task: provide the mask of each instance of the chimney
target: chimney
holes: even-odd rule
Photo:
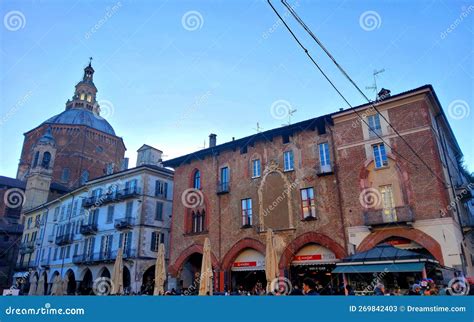
[[[142,147],[137,150],[137,159],[136,166],[149,165],[158,166],[162,166],[162,151],[151,146],[144,144]]]
[[[211,148],[216,146],[216,139],[217,135],[212,133],[209,136],[209,147]]]
[[[383,88],[382,88],[377,95],[377,100],[380,101],[385,99],[391,96],[391,91],[387,89]]]

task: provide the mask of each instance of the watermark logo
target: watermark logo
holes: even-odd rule
[[[452,118],[456,120],[460,120],[464,118],[469,116],[470,112],[470,107],[468,103],[466,101],[458,99],[451,102],[448,107],[448,115]]]
[[[93,283],[93,290],[94,294],[101,296],[104,296],[109,295],[112,291],[114,287],[114,283],[113,282],[110,278],[106,277],[102,277],[95,279]]]
[[[184,190],[181,196],[181,200],[183,204],[186,208],[190,208],[190,209],[202,206],[204,199],[203,193],[198,189],[193,188],[189,188],[189,189]]]
[[[292,105],[288,101],[281,99],[280,100],[274,101],[271,106],[270,111],[271,114],[273,118],[279,120],[287,118],[290,114],[292,110]]]
[[[26,19],[24,15],[21,11],[14,10],[9,12],[4,16],[4,25],[7,30],[12,31],[17,31],[24,28],[26,25]]]
[[[372,31],[380,28],[382,23],[382,19],[378,12],[374,11],[366,11],[360,15],[359,19],[359,23],[361,28],[366,31]]]
[[[284,277],[277,277],[271,281],[270,287],[271,291],[272,294],[287,295],[292,292],[293,288],[291,281],[288,278]]]
[[[23,190],[16,188],[11,188],[6,191],[4,195],[4,202],[6,206],[13,209],[15,208],[22,207],[25,201],[25,194]]]
[[[183,28],[189,31],[195,31],[202,28],[204,23],[204,19],[201,13],[197,11],[187,11],[182,17],[181,21]]]
[[[114,106],[112,102],[107,100],[100,100],[94,104],[94,110],[97,112],[93,114],[95,115],[95,116],[100,119],[110,118],[114,113]]]
[[[469,293],[470,288],[469,283],[464,277],[455,277],[449,281],[448,286],[451,295],[458,296],[468,295]]]
[[[381,203],[382,198],[380,193],[378,189],[374,188],[367,188],[362,191],[359,196],[359,200],[361,205],[365,208],[371,208],[378,207]]]

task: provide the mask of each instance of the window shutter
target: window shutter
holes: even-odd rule
[[[156,251],[156,232],[152,232],[151,237],[152,241],[151,239],[151,246],[150,250],[152,251]]]

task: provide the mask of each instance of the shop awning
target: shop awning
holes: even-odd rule
[[[13,278],[25,278],[29,276],[29,272],[27,271],[23,272],[18,272],[14,273]]]
[[[246,249],[239,254],[235,260],[232,266],[231,271],[252,271],[265,270],[265,259],[264,255],[253,249]]]
[[[362,273],[391,272],[421,272],[424,267],[424,262],[417,262],[415,263],[398,263],[376,264],[348,265],[341,265],[336,267],[331,273]]]
[[[299,250],[295,255],[291,264],[292,265],[320,265],[333,264],[337,261],[334,253],[330,250],[320,245],[315,244],[311,244],[304,247]]]

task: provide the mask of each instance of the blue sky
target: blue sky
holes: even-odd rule
[[[254,133],[257,123],[265,130],[280,126],[289,120],[272,117],[271,106],[275,101],[284,100],[297,110],[291,121],[296,122],[347,107],[300,50],[265,1],[126,1],[7,1],[0,3],[0,106],[0,175],[15,176],[24,133],[50,117],[63,111],[66,100],[70,98],[88,60],[92,55],[99,101],[105,102],[107,118],[119,136],[123,137],[133,166],[137,149],[144,143],[160,148],[169,159],[202,148],[210,133],[217,133],[218,144]],[[297,11],[362,88],[373,84],[372,74],[375,69],[385,69],[378,79],[378,85],[398,93],[426,84],[432,84],[445,110],[451,105],[452,110],[448,117],[462,149],[470,171],[474,171],[474,147],[472,138],[474,77],[473,57],[474,1],[291,1]],[[353,105],[363,104],[363,100],[295,22],[288,18],[299,36]],[[12,11],[19,11],[18,26],[12,19]],[[374,18],[375,25],[363,23],[366,16]],[[281,2],[274,0],[275,5],[284,13]],[[375,97],[368,89],[366,94]]]

